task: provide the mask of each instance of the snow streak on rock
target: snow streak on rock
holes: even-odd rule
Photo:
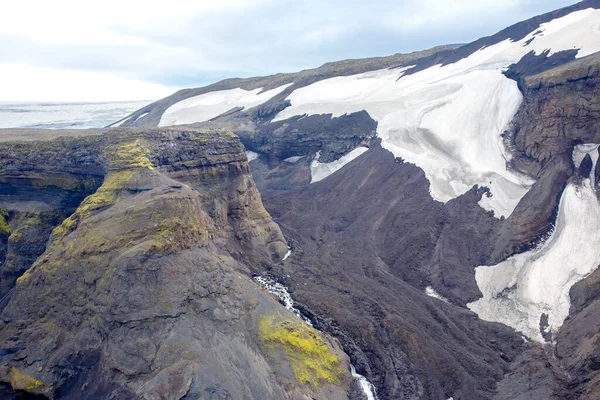
[[[480,204],[485,209],[494,211],[496,217],[508,216],[532,184],[530,179],[508,170],[506,166],[510,157],[505,150],[501,136],[513,118],[522,100],[517,84],[503,75],[501,71],[533,50],[537,55],[549,49],[550,54],[563,50],[580,49],[576,57],[582,57],[600,50],[600,32],[598,28],[600,10],[585,9],[541,25],[519,42],[506,40],[480,50],[453,64],[437,65],[411,75],[400,75],[407,70],[382,70],[344,77],[330,78],[296,90],[288,96],[292,105],[279,113],[274,120],[283,120],[297,115],[330,114],[334,117],[365,110],[378,122],[377,131],[383,146],[395,155],[422,168],[430,181],[430,191],[434,199],[445,202],[467,192],[474,184],[490,187],[492,196],[483,198]]]
[[[585,178],[581,183],[571,182],[565,188],[560,201],[555,229],[546,241],[536,249],[513,256],[496,266],[481,266],[476,269],[476,281],[484,297],[467,306],[478,314],[482,319],[504,323],[520,331],[533,340],[544,341],[556,333],[569,313],[570,304],[569,291],[573,284],[584,278],[595,270],[600,263],[600,205],[592,181]],[[597,154],[596,147],[590,146],[587,150]],[[575,151],[575,159],[578,151],[582,151],[581,147]]]
[[[339,159],[329,163],[322,163],[318,161],[321,152],[318,152],[310,167],[311,173],[311,183],[314,183],[324,179],[337,171],[356,158],[364,153],[369,149],[366,147],[358,147],[353,150]]]
[[[292,253],[292,252],[289,248],[288,250],[284,256],[282,260],[283,261],[285,261]]]
[[[167,109],[163,114],[158,126],[169,126],[205,122],[237,107],[250,108],[262,104],[285,89],[292,84],[287,84],[271,90],[261,93],[262,88],[251,90],[246,90],[239,88],[234,89],[210,92],[189,98],[176,103]]]
[[[250,162],[257,159],[258,157],[258,153],[250,151],[246,151],[246,154],[248,162]]]
[[[429,286],[425,288],[425,294],[429,296],[443,301],[449,303],[449,302],[446,298],[442,296],[437,292],[430,286]]]

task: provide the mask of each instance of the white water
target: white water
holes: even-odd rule
[[[245,90],[240,88],[210,92],[189,98],[176,103],[169,107],[163,114],[158,126],[167,126],[187,124],[207,121],[220,115],[236,107],[250,108],[262,104],[276,95],[292,84],[290,83],[268,91],[261,93],[262,88],[251,90]]]
[[[313,326],[311,321],[307,318],[297,309],[293,306],[294,302],[286,287],[278,282],[277,282],[267,277],[258,276],[253,278],[257,282],[262,286],[270,293],[274,295],[281,300],[284,305],[287,309],[295,314],[301,319],[309,325]]]
[[[443,66],[437,65],[411,75],[401,76],[403,70],[382,70],[344,77],[330,78],[296,90],[288,96],[292,105],[279,113],[273,121],[282,120],[299,115],[330,114],[334,117],[365,110],[378,122],[377,132],[383,146],[395,155],[422,168],[430,182],[430,191],[433,198],[444,202],[466,193],[474,184],[491,188],[492,197],[484,197],[480,203],[483,208],[493,211],[496,217],[508,216],[532,184],[530,179],[508,170],[506,166],[510,158],[505,149],[500,135],[507,129],[522,100],[517,84],[503,75],[501,71],[531,51],[539,54],[548,49],[550,53],[577,48],[579,58],[600,50],[600,10],[588,9],[575,12],[541,25],[517,43],[507,40],[479,50],[456,63]]]
[[[357,147],[347,154],[337,160],[327,163],[322,163],[318,161],[320,153],[319,151],[310,166],[311,174],[311,183],[314,183],[324,179],[339,170],[347,164],[367,151],[368,147]]]
[[[467,305],[483,319],[504,323],[520,331],[532,340],[543,341],[544,339],[540,330],[540,319],[543,313],[548,315],[548,326],[544,332],[555,334],[568,316],[570,305],[569,291],[573,284],[584,278],[596,269],[600,263],[600,205],[591,179],[584,179],[582,183],[569,182],[561,197],[555,229],[546,241],[536,249],[513,256],[494,266],[481,266],[476,269],[476,281],[484,297]],[[597,154],[597,146],[588,146],[587,150]],[[584,147],[579,147],[575,153],[581,152]]]
[[[286,287],[283,285],[267,277],[262,277],[258,276],[253,278],[258,283],[266,289],[270,293],[274,295],[283,302],[285,307],[296,315],[305,322],[312,327],[313,326],[310,320],[304,316],[303,316],[301,312],[293,306],[293,300]],[[350,366],[351,370],[351,374],[358,382],[368,400],[377,400],[375,387],[363,376],[357,373],[355,367],[351,364]],[[291,250],[287,252],[291,254]]]
[[[376,400],[375,389],[373,385],[363,376],[357,373],[355,367],[351,364],[351,375],[358,381],[360,386],[367,398],[367,400]]]

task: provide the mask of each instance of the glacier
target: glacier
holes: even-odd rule
[[[300,115],[329,114],[334,117],[365,110],[378,123],[377,134],[382,140],[382,146],[401,158],[422,168],[430,183],[430,193],[434,199],[444,202],[462,195],[474,185],[488,186],[492,196],[485,196],[478,204],[499,218],[509,216],[533,183],[531,179],[507,168],[510,155],[505,148],[501,134],[506,131],[522,101],[522,96],[515,81],[504,76],[502,72],[529,52],[552,54],[562,50],[578,49],[577,58],[600,51],[599,10],[589,8],[572,13],[543,24],[519,41],[506,40],[482,49],[452,64],[434,66],[412,74],[404,74],[409,68],[380,70],[349,76],[326,79],[296,90],[287,97],[292,105],[276,115],[274,122]]]
[[[511,257],[495,266],[481,266],[476,268],[476,281],[484,297],[466,306],[485,320],[503,323],[516,329],[532,340],[544,341],[542,315],[547,316],[547,325],[544,329],[544,334],[555,334],[569,314],[570,302],[569,291],[573,284],[584,278],[594,271],[600,263],[600,206],[592,179],[587,178],[580,181],[574,180],[568,183],[561,196],[555,228],[547,240],[534,249]],[[585,145],[576,147],[573,157],[580,162],[585,154],[594,155],[594,166],[598,158],[597,145]]]

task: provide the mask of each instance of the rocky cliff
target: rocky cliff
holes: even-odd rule
[[[250,279],[251,272],[260,272],[280,261],[287,249],[283,236],[261,204],[239,140],[230,133],[174,129],[120,130],[79,137],[0,144],[3,165],[1,183],[4,241],[7,245],[0,331],[2,394],[6,396],[39,395],[49,398],[132,398],[155,399],[188,398],[222,399],[311,398],[348,399],[357,388],[349,373],[348,359],[335,341],[308,327]],[[21,243],[37,243],[29,258],[21,256],[22,269],[6,268]]]

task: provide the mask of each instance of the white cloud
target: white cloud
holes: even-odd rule
[[[85,77],[95,76],[99,81],[120,82],[121,89],[116,98],[139,98],[155,92],[155,98],[172,86],[183,87],[204,85],[225,77],[260,75],[315,67],[325,62],[341,59],[383,55],[417,50],[441,44],[470,41],[492,33],[522,19],[569,4],[573,0],[458,0],[450,2],[446,0],[374,0],[368,3],[360,0],[301,1],[283,0],[168,0],[106,0],[95,2],[68,0],[4,1],[0,8],[4,18],[0,27],[0,66],[19,64],[43,70],[44,81],[33,87],[29,73],[12,73],[11,85],[3,87],[1,98],[22,98],[25,94],[35,101],[52,95],[53,81],[60,81],[63,87],[61,98],[71,95],[78,99],[98,100],[115,91],[90,83],[84,92],[77,87]]]
[[[154,100],[171,94],[177,89],[161,85],[122,77],[111,74],[89,71],[58,70],[13,64],[0,64],[0,101],[29,101],[33,99],[39,101],[91,101]]]

